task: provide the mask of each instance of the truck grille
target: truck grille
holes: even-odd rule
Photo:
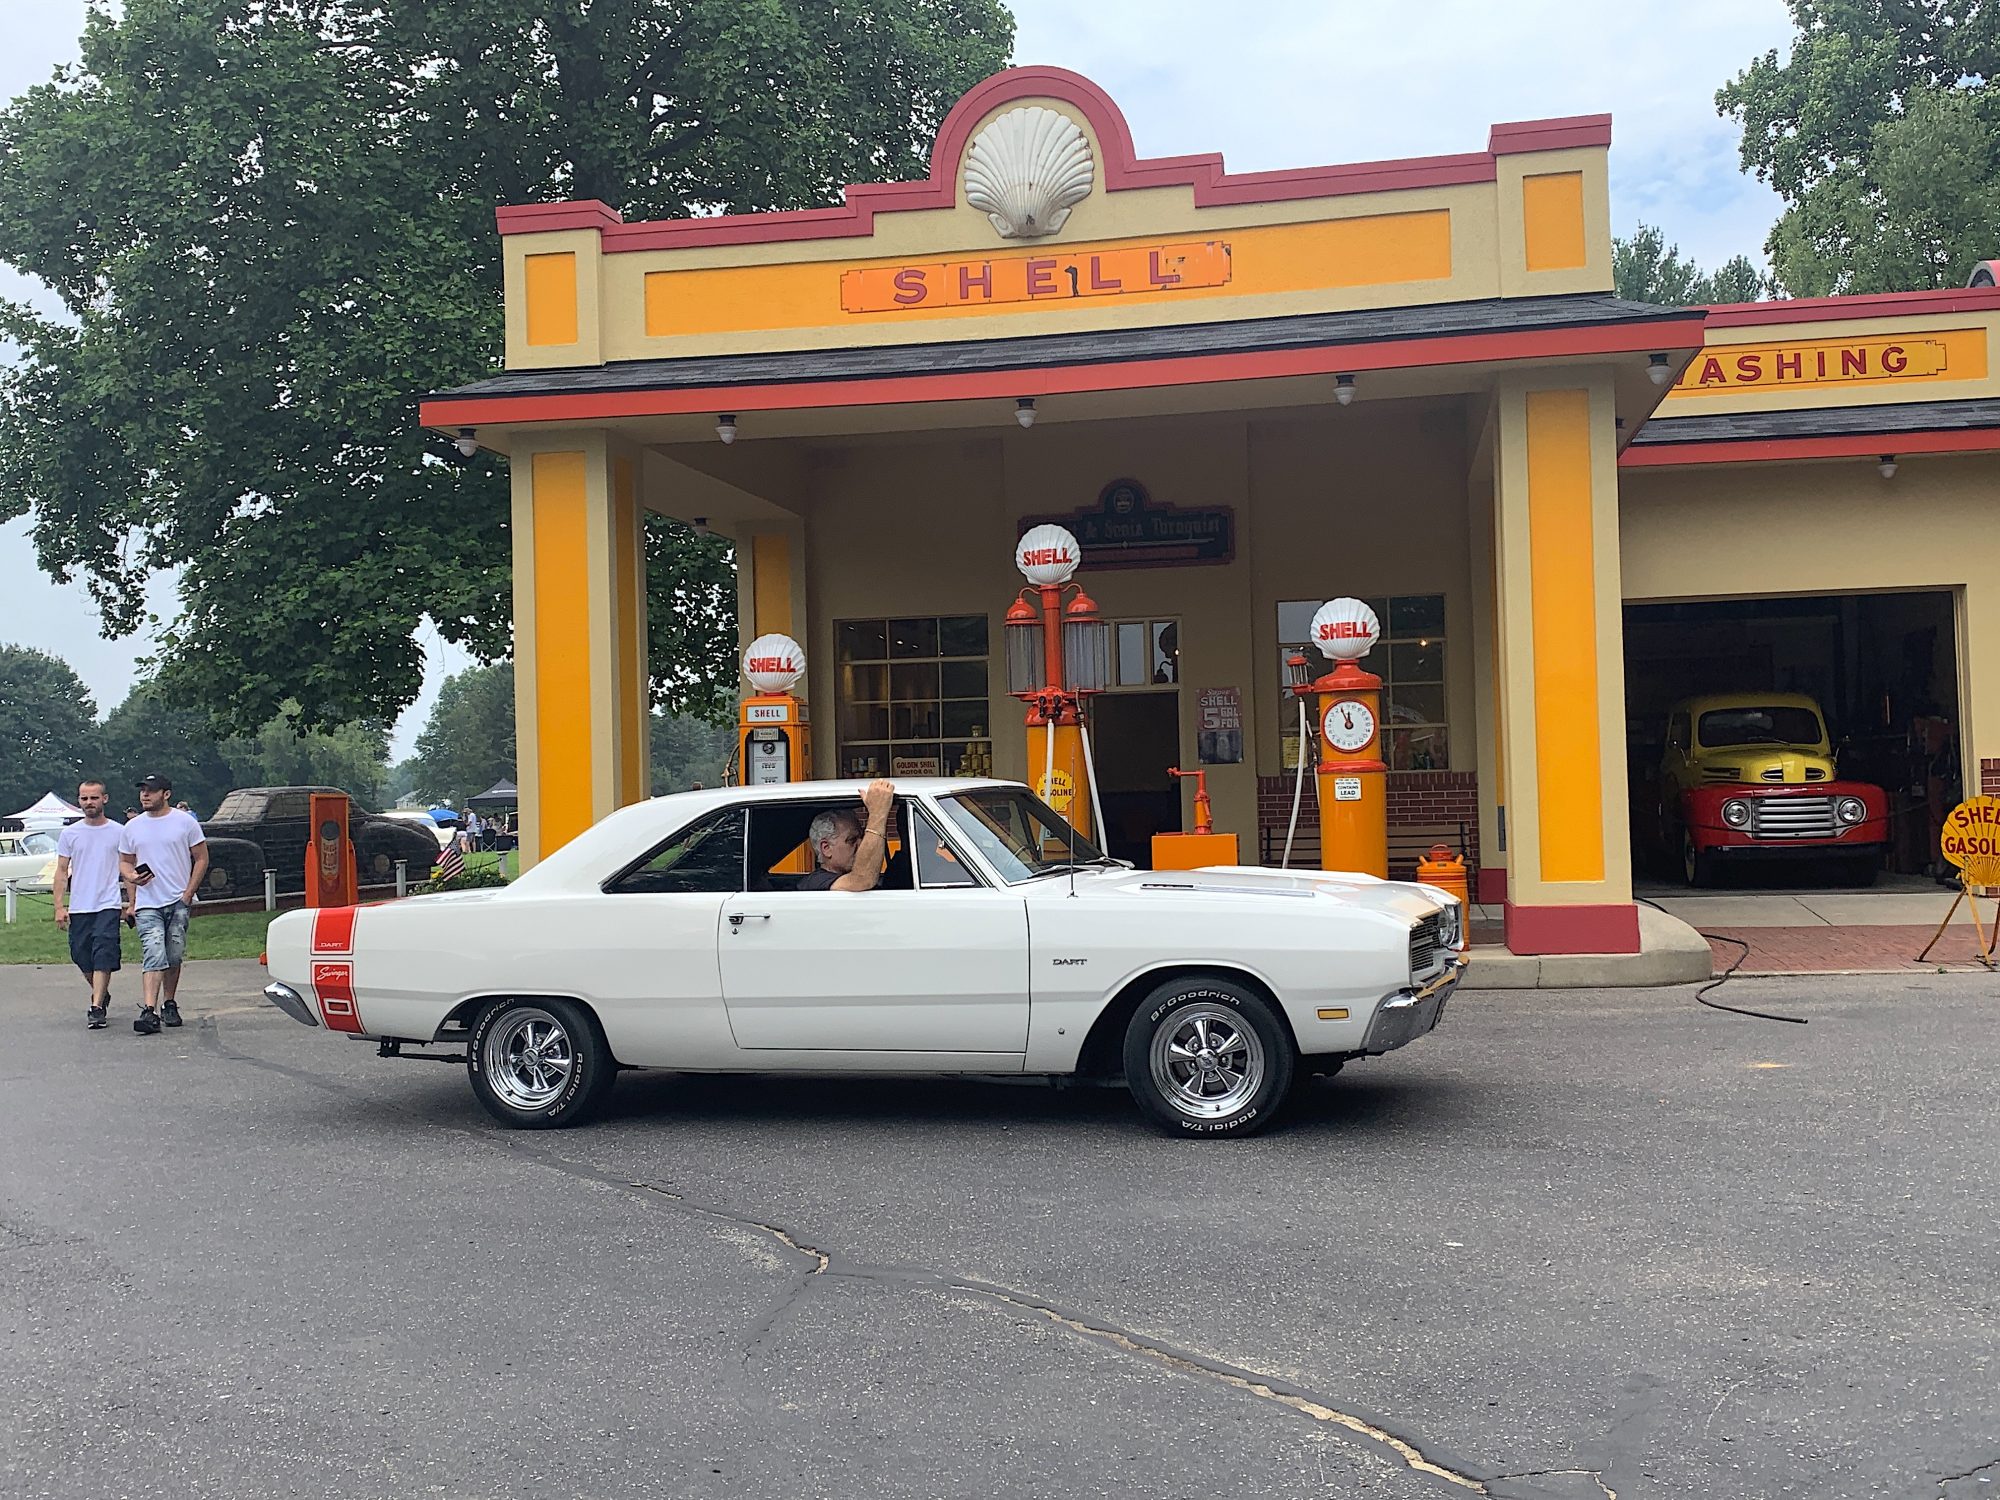
[[[1429,977],[1443,967],[1452,952],[1442,940],[1442,918],[1436,913],[1421,919],[1412,930],[1410,940],[1410,971],[1413,980],[1421,980]]]
[[[1830,838],[1838,831],[1833,798],[1825,796],[1806,797],[1770,797],[1750,800],[1751,816],[1749,831],[1754,837],[1775,839],[1807,839]]]

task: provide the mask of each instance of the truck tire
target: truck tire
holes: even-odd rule
[[[1682,872],[1684,880],[1690,887],[1701,888],[1713,885],[1715,880],[1715,862],[1712,855],[1698,850],[1691,831],[1684,829],[1682,835]]]

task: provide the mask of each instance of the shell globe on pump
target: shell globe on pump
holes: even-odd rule
[[[810,732],[806,704],[790,691],[805,675],[804,650],[790,636],[772,633],[758,636],[744,652],[743,675],[754,691],[743,698],[739,712],[739,777],[745,785],[776,784],[811,779]]]

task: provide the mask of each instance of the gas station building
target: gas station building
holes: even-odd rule
[[[1001,621],[1021,588],[1013,546],[1031,525],[1057,521],[1082,541],[1081,581],[1112,624],[1111,687],[1093,703],[1103,842],[1141,859],[1150,833],[1186,826],[1192,795],[1165,768],[1205,766],[1217,828],[1239,834],[1245,863],[1276,863],[1291,805],[1299,728],[1283,665],[1323,600],[1353,594],[1376,608],[1383,638],[1364,665],[1382,678],[1392,867],[1435,840],[1463,848],[1517,953],[1635,952],[1634,855],[1667,706],[1679,696],[1735,689],[1808,691],[1901,803],[1900,858],[1917,869],[1935,852],[1934,803],[2000,787],[1999,293],[1985,267],[1966,290],[1682,310],[1623,301],[1612,294],[1607,115],[1495,125],[1483,151],[1388,162],[1231,174],[1216,155],[1142,159],[1114,102],[1076,73],[1020,67],[978,84],[943,122],[927,181],[850,187],[840,208],[636,224],[597,201],[504,207],[506,370],[423,402],[423,423],[510,459],[523,859],[541,855],[647,789],[643,514],[654,511],[728,535],[737,550],[741,642],[775,631],[804,644],[816,775],[989,773],[1031,779],[1020,704],[1008,697]],[[1318,864],[1308,790],[1302,863]]]

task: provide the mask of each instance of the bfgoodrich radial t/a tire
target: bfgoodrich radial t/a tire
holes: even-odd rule
[[[615,1078],[616,1065],[591,1016],[574,1001],[554,998],[505,1000],[486,1010],[476,1025],[467,1052],[468,1073],[475,1095],[494,1118],[509,1126],[526,1129],[558,1128],[584,1123],[599,1110]]]
[[[1168,1134],[1210,1138],[1250,1135],[1268,1125],[1290,1092],[1296,1061],[1290,1035],[1267,1001],[1241,985],[1217,976],[1193,976],[1167,981],[1146,997],[1128,1023],[1123,1050],[1124,1073],[1130,1091],[1144,1112]]]

